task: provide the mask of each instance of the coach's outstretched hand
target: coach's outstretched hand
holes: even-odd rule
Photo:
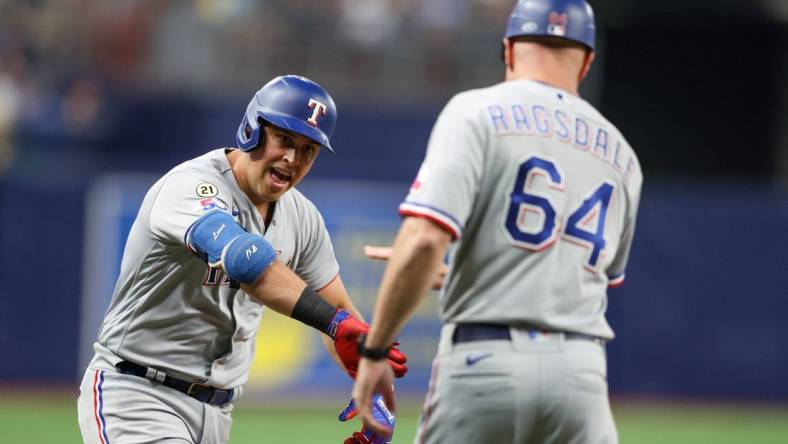
[[[359,431],[354,432],[351,437],[347,438],[343,444],[385,444],[390,442],[393,436],[393,430],[396,422],[395,417],[389,410],[380,394],[376,394],[372,399],[373,405],[372,411],[375,421],[390,431],[387,436],[383,436],[376,433],[365,426]],[[355,405],[355,403],[352,399],[339,416],[339,420],[344,422],[350,420],[358,414],[358,410]]]
[[[365,245],[363,250],[366,257],[375,260],[382,260],[386,261],[390,259],[392,252],[392,247],[388,246],[388,247]],[[432,286],[432,290],[440,290],[444,283],[446,275],[448,271],[448,266],[444,263],[443,263],[436,274],[433,279]]]
[[[345,310],[339,309],[330,324],[328,334],[334,340],[337,353],[350,376],[354,379],[356,378],[360,356],[358,352],[359,342],[359,336],[366,334],[369,330],[369,325],[366,323],[357,319]],[[400,343],[394,343],[388,353],[387,360],[396,377],[400,377],[404,376],[408,369],[406,364],[407,360],[407,356],[396,347]]]

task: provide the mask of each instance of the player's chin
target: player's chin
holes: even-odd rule
[[[266,201],[271,202],[276,201],[290,189],[289,185],[288,187],[280,189],[279,188],[275,189],[269,187],[264,194]]]

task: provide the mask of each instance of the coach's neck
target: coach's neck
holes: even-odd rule
[[[568,45],[564,43],[554,44],[547,42],[523,41],[514,41],[504,38],[504,61],[506,68],[505,77],[506,81],[522,79],[535,80],[557,87],[578,96],[578,88],[580,83],[587,74],[594,59],[594,53],[586,50],[578,45]]]

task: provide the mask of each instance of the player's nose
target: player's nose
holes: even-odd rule
[[[289,163],[290,164],[294,164],[298,161],[298,157],[299,157],[296,149],[294,148],[285,148],[284,150],[283,159]]]

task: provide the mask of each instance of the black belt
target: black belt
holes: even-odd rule
[[[461,323],[456,326],[453,336],[453,344],[490,340],[511,340],[511,334],[509,326],[493,324],[467,323]],[[595,342],[604,345],[606,341],[602,338],[585,334],[566,332],[547,331],[536,328],[523,328],[526,330],[530,330],[537,333],[541,332],[549,334],[552,333],[558,333],[563,334],[564,338],[568,340],[585,340]]]
[[[190,382],[166,375],[163,378],[154,376],[159,372],[144,366],[128,361],[122,361],[115,366],[123,373],[148,379],[154,382],[158,382],[164,385],[184,393],[189,396],[202,402],[217,406],[223,405],[232,400],[233,393],[233,389],[226,390],[215,388],[199,382]]]

